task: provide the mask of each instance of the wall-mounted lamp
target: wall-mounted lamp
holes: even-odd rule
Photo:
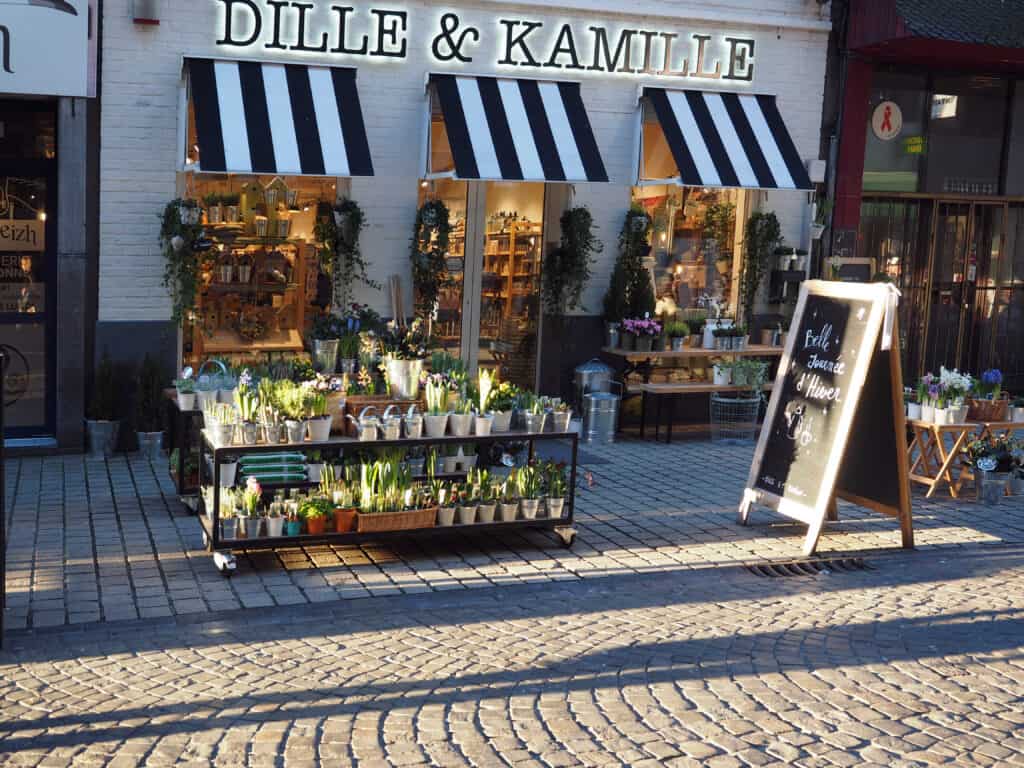
[[[160,0],[133,0],[132,5],[132,16],[134,24],[147,25],[159,25]]]

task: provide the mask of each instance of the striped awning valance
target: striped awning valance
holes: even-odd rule
[[[193,58],[186,60],[199,154],[199,170],[206,172],[339,176],[373,176],[373,168],[353,69]]]
[[[691,186],[736,188],[809,190],[813,188],[805,168],[782,119],[773,96],[651,88],[645,88],[643,94],[652,104],[676,163],[681,184]]]
[[[579,83],[436,74],[429,77],[437,92],[458,179],[473,179],[541,181],[609,181],[582,99]]]

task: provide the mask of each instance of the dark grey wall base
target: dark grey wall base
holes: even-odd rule
[[[604,320],[599,316],[570,316],[559,319],[546,316],[543,323],[543,335],[540,366],[540,394],[557,395],[571,403],[574,398],[574,368],[580,364],[598,356],[604,343]]]
[[[139,368],[147,353],[160,364],[163,376],[169,387],[176,374],[178,337],[178,327],[169,321],[101,321],[96,324],[95,345],[95,363],[97,364],[106,350],[114,364],[119,388],[117,401],[122,405],[121,410],[116,414],[122,421],[117,450],[135,450],[134,411],[135,391]]]

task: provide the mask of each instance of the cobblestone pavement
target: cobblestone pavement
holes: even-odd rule
[[[658,574],[621,571],[579,581],[392,597],[206,616],[142,620],[12,635],[10,651],[0,654],[0,762],[5,765],[384,766],[617,765],[642,766],[839,766],[1024,765],[1024,547],[994,546],[946,552],[892,554],[871,559],[875,569],[798,578],[761,578],[739,567],[677,569]]]
[[[555,537],[542,532],[467,536],[357,547],[313,546],[239,556],[239,573],[229,581],[219,574],[203,547],[198,523],[176,499],[165,466],[120,456],[105,464],[75,456],[9,461],[7,482],[9,525],[7,627],[17,629],[84,624],[392,595],[643,574],[798,555],[804,528],[766,512],[755,512],[750,527],[737,527],[733,517],[748,471],[752,449],[704,442],[660,443],[629,441],[611,446],[585,449],[584,459],[595,484],[578,492],[577,541],[572,550],[563,549]],[[983,544],[1024,543],[1024,497],[1006,499],[999,508],[986,508],[970,500],[954,501],[940,493],[931,501],[916,493],[913,503],[918,550],[933,553]],[[896,521],[841,504],[841,523],[827,525],[820,543],[820,552],[879,551],[899,546]]]

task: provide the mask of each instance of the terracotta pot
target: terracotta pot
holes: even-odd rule
[[[324,533],[326,528],[327,517],[311,517],[306,519],[307,534],[311,535],[320,535]]]
[[[334,509],[333,514],[335,531],[339,533],[349,532],[355,530],[357,514],[355,508],[343,508],[339,507]]]

